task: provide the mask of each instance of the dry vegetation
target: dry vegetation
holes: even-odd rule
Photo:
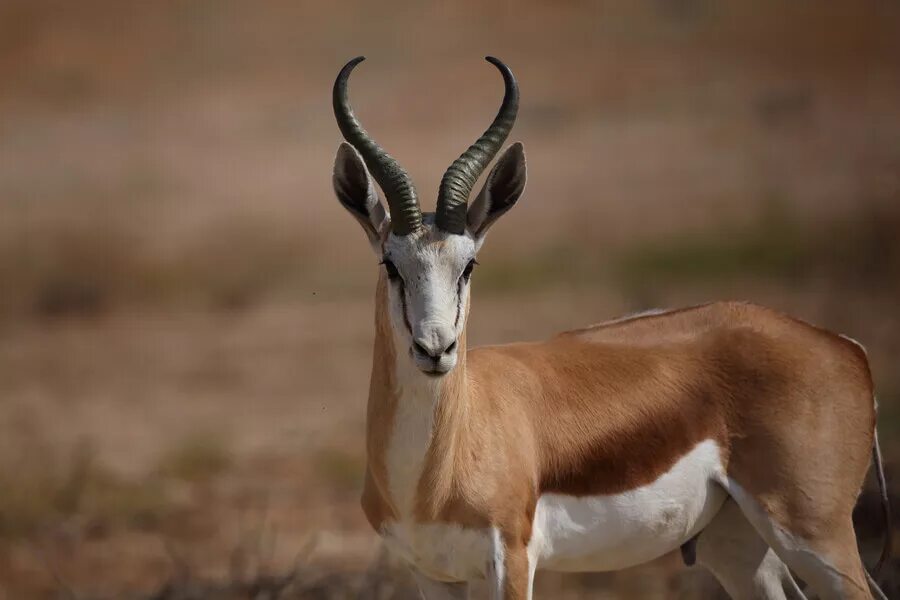
[[[492,234],[477,271],[470,338],[477,344],[536,337],[643,308],[734,298],[755,300],[851,335],[867,345],[880,392],[881,430],[896,507],[900,502],[900,10],[889,2],[774,3],[708,1],[460,3],[359,3],[342,9],[306,2],[138,2],[9,0],[0,9],[0,598],[410,598],[409,576],[382,557],[356,503],[363,460],[362,434],[370,348],[373,260],[358,229],[331,198],[329,169],[339,137],[329,110],[330,84],[338,66],[357,53],[371,57],[355,76],[353,97],[366,126],[410,169],[427,204],[445,166],[484,128],[501,94],[495,73],[479,59],[489,51],[509,62],[520,78],[524,101],[515,135],[529,150],[529,186],[523,201]],[[709,577],[666,556],[652,565],[625,573],[538,577],[539,598],[713,598],[719,592]],[[873,557],[883,529],[874,497],[867,490],[856,516],[867,559]],[[900,564],[895,560],[886,578],[900,595]]]

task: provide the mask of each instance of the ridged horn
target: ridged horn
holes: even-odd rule
[[[441,181],[438,196],[435,220],[437,227],[449,233],[461,234],[465,231],[467,203],[473,187],[478,178],[497,153],[513,127],[517,113],[519,101],[519,90],[514,76],[509,68],[502,62],[496,58],[489,56],[485,59],[495,66],[502,74],[505,86],[505,94],[499,110],[493,122],[483,135],[460,156],[446,171]]]
[[[348,81],[352,70],[366,57],[360,56],[351,60],[342,68],[335,81],[333,89],[333,108],[337,123],[346,141],[353,145],[363,158],[369,170],[382,189],[390,209],[392,230],[397,235],[407,235],[421,228],[422,217],[415,189],[408,174],[397,161],[376,143],[363,128],[354,114],[349,102],[348,93]]]

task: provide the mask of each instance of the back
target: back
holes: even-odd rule
[[[841,391],[825,396],[810,393],[825,380],[859,398],[855,390],[871,387],[864,357],[855,345],[840,337],[765,308],[746,303],[717,303],[666,312],[645,314],[562,333],[546,341],[473,349],[469,354],[470,377],[476,389],[487,391],[479,401],[500,404],[497,410],[526,411],[533,422],[550,419],[551,424],[534,428],[540,452],[541,491],[578,495],[617,493],[654,480],[700,442],[714,439],[728,460],[732,431],[751,422],[767,421],[770,412],[809,412],[808,404],[843,396]]]

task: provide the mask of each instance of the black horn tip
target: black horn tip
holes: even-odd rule
[[[486,61],[492,64],[502,71],[507,72],[505,71],[510,71],[509,67],[503,62],[499,59],[493,56],[489,56],[484,57]]]
[[[497,58],[492,56],[486,56],[485,60],[493,65],[501,72],[508,91],[512,91],[515,96],[518,96],[517,84],[514,76],[510,68],[503,62]]]
[[[352,70],[361,62],[365,60],[365,56],[357,56],[346,63],[342,68],[339,74],[337,79],[339,80],[347,78]]]

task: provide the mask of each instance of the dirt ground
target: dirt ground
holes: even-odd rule
[[[331,164],[340,138],[330,110],[330,86],[339,67],[357,53],[370,57],[355,73],[351,97],[365,126],[410,170],[428,207],[445,166],[479,134],[495,112],[503,88],[482,55],[495,54],[511,65],[522,84],[522,108],[513,137],[525,142],[530,180],[523,200],[491,233],[474,277],[469,339],[474,345],[534,338],[639,310],[729,298],[757,301],[857,338],[868,348],[878,389],[880,429],[895,506],[900,507],[900,131],[900,10],[885,2],[811,4],[679,2],[359,3],[340,8],[304,2],[82,2],[11,0],[0,5],[0,599],[254,597],[253,590],[228,585],[297,573],[282,597],[408,597],[404,571],[379,563],[380,547],[358,509],[376,258],[330,191]],[[538,598],[714,598],[720,592],[708,576],[670,556],[635,570],[602,575],[538,575]],[[884,529],[869,481],[857,515],[862,549],[871,565]],[[900,587],[900,563],[894,561],[885,579]]]

